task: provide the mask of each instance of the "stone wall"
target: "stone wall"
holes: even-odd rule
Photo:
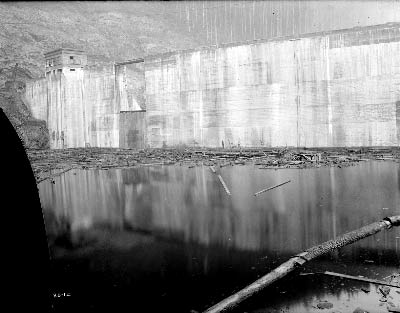
[[[148,144],[153,147],[160,147],[164,144],[171,146],[197,143],[203,146],[221,146],[223,140],[225,145],[318,147],[335,146],[397,146],[399,129],[396,120],[396,104],[399,100],[400,66],[400,23],[306,35],[300,38],[283,38],[276,40],[251,42],[239,45],[229,45],[157,55],[145,59],[146,99]]]

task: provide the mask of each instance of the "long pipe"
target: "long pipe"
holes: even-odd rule
[[[394,226],[400,226],[400,215],[397,216],[387,217],[381,221],[373,223],[356,230],[344,234],[332,240],[327,241],[311,248],[291,258],[272,271],[246,287],[238,292],[228,297],[206,310],[204,313],[214,313],[225,312],[235,307],[244,300],[283,277],[306,262],[318,257],[328,252],[342,247],[355,242],[361,239],[368,237],[377,233],[384,229],[388,229]]]

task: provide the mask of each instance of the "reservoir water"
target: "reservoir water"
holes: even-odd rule
[[[133,312],[200,312],[250,283],[296,254],[312,246],[388,216],[400,214],[400,170],[398,162],[369,161],[345,168],[331,167],[300,169],[266,170],[252,165],[224,167],[218,170],[232,194],[228,196],[217,177],[207,166],[159,166],[106,170],[72,170],[54,179],[54,183],[46,181],[39,184],[40,198],[45,215],[52,260],[52,291],[56,293],[68,292],[68,297],[54,298],[54,311],[78,309],[93,312],[106,309],[118,313],[121,308],[131,307]],[[366,284],[318,275],[301,276],[297,273],[269,288],[243,305],[237,312],[317,312],[316,302],[326,300],[334,304],[333,309],[351,312],[362,303],[364,309],[375,310],[381,309],[377,287],[367,284],[372,292],[366,293],[360,290]],[[302,272],[329,271],[377,279],[381,279],[400,269],[400,229],[392,229],[370,237],[311,262]],[[292,182],[257,196],[253,193],[288,180]],[[400,294],[392,291],[392,302],[400,302]]]

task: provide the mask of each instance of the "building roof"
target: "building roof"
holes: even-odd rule
[[[86,52],[82,50],[70,48],[61,48],[51,51],[45,53],[44,56],[46,57],[58,54],[64,53],[81,54],[86,54]]]

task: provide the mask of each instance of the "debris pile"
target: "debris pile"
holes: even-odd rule
[[[384,278],[384,282],[385,281],[391,284],[399,287],[399,288],[391,288],[387,286],[380,286],[378,289],[379,294],[380,292],[381,297],[379,300],[381,303],[381,305],[386,304],[386,307],[389,312],[400,312],[400,303],[396,304],[392,302],[394,298],[390,294],[392,290],[395,292],[400,293],[400,276],[400,272],[398,272]]]
[[[287,148],[279,149],[266,148],[258,149],[254,148],[218,149],[197,149],[193,148],[177,149],[170,148],[158,149],[145,149],[139,150],[112,148],[73,148],[75,149],[41,150],[28,149],[27,152],[36,178],[38,182],[72,168],[94,169],[126,168],[139,166],[160,165],[174,165],[187,166],[191,168],[204,165],[217,167],[251,165],[256,166],[260,169],[310,168],[327,166],[342,167],[350,166],[370,160],[378,160],[400,162],[400,148],[363,148],[351,149],[347,148],[303,149],[291,149]]]

